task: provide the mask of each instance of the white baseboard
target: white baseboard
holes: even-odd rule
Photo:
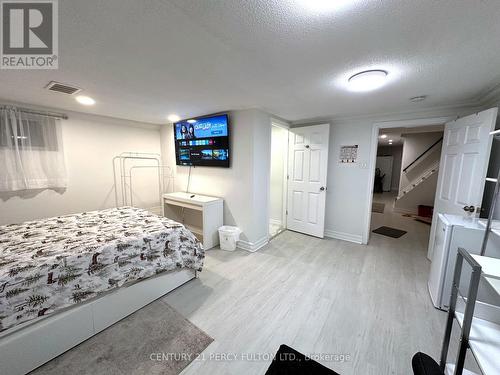
[[[356,235],[348,233],[331,230],[325,229],[324,234],[326,237],[338,239],[342,240],[359,244],[363,244],[363,240],[362,235]]]
[[[255,252],[266,245],[269,241],[268,237],[266,236],[257,241],[252,243],[252,242],[241,240],[240,239],[237,243],[237,248],[251,252]]]
[[[280,220],[274,219],[270,219],[270,224],[277,225],[281,226],[282,225],[282,221]]]

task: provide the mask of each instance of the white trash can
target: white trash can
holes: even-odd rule
[[[236,244],[239,239],[241,232],[239,228],[232,226],[223,226],[218,229],[220,242],[220,249],[228,251],[234,251],[236,248]]]

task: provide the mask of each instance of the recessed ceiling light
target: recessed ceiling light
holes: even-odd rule
[[[412,102],[419,102],[424,101],[427,97],[426,95],[423,95],[419,96],[413,97],[409,99]]]
[[[95,100],[92,98],[88,96],[86,96],[80,95],[75,98],[77,102],[83,105],[90,106],[95,104]]]
[[[388,141],[391,143],[394,141],[391,139]]]
[[[368,70],[355,74],[348,79],[348,86],[349,90],[357,92],[361,92],[370,91],[377,89],[385,85],[387,81],[388,72],[384,70]]]
[[[197,122],[197,120],[191,119],[186,121],[189,122],[187,123],[193,124]]]
[[[383,139],[387,138],[387,136],[388,135],[384,134],[379,137]]]
[[[171,114],[166,118],[171,122],[177,122],[181,119],[180,118],[178,115],[174,114]]]

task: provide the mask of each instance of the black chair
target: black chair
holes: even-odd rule
[[[438,363],[429,356],[424,353],[418,352],[413,356],[412,361],[412,366],[414,375],[444,375],[439,366]]]
[[[317,362],[307,357],[303,354],[286,345],[282,344],[275,356],[265,375],[339,375],[339,374]]]

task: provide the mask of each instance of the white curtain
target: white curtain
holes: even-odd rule
[[[0,107],[0,191],[10,191],[51,188],[66,188],[67,180],[61,133],[60,120],[51,117],[23,112],[13,107]]]

